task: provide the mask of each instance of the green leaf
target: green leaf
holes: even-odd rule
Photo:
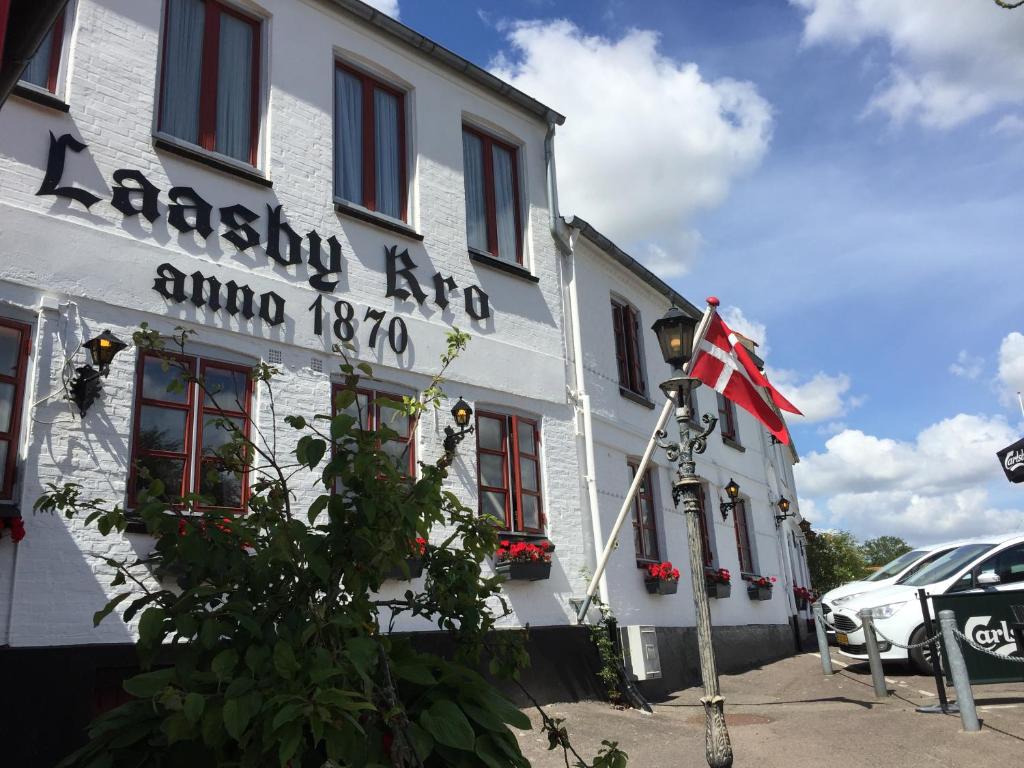
[[[301,724],[297,723],[293,723],[284,729],[283,734],[279,736],[280,741],[279,748],[279,758],[281,766],[286,766],[299,747],[299,743],[303,734],[303,730]]]
[[[94,613],[93,620],[94,627],[99,625],[105,617],[111,613],[117,605],[130,596],[133,593],[127,592],[118,595],[109,601],[103,609]]]
[[[463,710],[472,720],[490,730],[503,733],[507,731],[507,726],[503,719],[493,712],[483,707],[467,701],[459,703]]]
[[[289,644],[283,640],[279,640],[274,646],[273,657],[273,663],[275,668],[283,677],[290,678],[299,667],[295,656],[293,650]]]
[[[331,498],[328,494],[323,494],[313,501],[308,510],[307,516],[310,526],[314,524],[316,519],[327,506]]]
[[[521,730],[529,730],[533,727],[528,716],[523,713],[513,705],[509,701],[496,692],[493,696],[489,697],[485,700],[478,699],[477,702],[487,709],[494,713],[505,722]]]
[[[472,726],[460,708],[451,701],[442,699],[436,702],[428,709],[421,713],[419,720],[421,726],[439,743],[453,748],[472,752],[475,748],[475,734]]]
[[[482,762],[482,763],[490,768],[509,768],[510,760],[503,750],[497,745],[493,737],[489,734],[483,734],[476,739],[475,750],[476,755]]]
[[[146,609],[143,613],[139,623],[139,643],[145,645],[157,645],[162,641],[164,633],[163,628],[165,613],[162,608],[155,607],[151,607]]]
[[[192,725],[183,713],[177,712],[165,719],[162,727],[167,736],[167,741],[169,745],[173,744],[177,742],[189,739],[192,734]]]
[[[364,362],[359,362],[356,367],[367,376],[372,376],[372,368],[368,363]]]
[[[392,663],[391,668],[394,675],[401,679],[420,685],[428,686],[437,684],[437,679],[429,667],[424,663],[411,660],[399,663]]]
[[[205,698],[200,694],[196,692],[192,692],[186,695],[184,702],[184,713],[190,723],[197,723],[201,718],[205,705]]]
[[[240,742],[243,733],[251,718],[251,713],[245,699],[239,698],[227,700],[224,705],[222,715],[224,724],[231,737]]]
[[[347,654],[356,670],[365,677],[369,675],[372,663],[377,655],[376,642],[369,637],[358,636],[347,639],[345,643]]]
[[[172,668],[166,668],[137,675],[124,681],[123,686],[124,690],[133,696],[140,698],[150,698],[168,686],[174,678],[176,671]]]
[[[276,730],[285,724],[294,720],[300,716],[302,712],[301,707],[297,704],[287,704],[280,709],[272,722],[272,730]]]
[[[211,669],[216,676],[218,680],[223,680],[231,675],[239,660],[238,653],[232,649],[227,649],[218,654],[214,658],[211,665]]]
[[[306,421],[304,417],[295,415],[290,415],[285,417],[285,422],[297,430],[305,428],[306,424]]]
[[[414,722],[409,722],[407,729],[407,735],[420,761],[425,763],[428,757],[433,750],[434,744],[434,740],[424,729]]]
[[[350,414],[345,413],[341,413],[332,418],[330,432],[332,438],[337,439],[345,435],[350,433],[352,428],[356,421],[355,417]]]

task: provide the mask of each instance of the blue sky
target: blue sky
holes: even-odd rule
[[[1024,386],[1024,336],[1020,335],[1024,169],[1024,11],[1004,11],[987,0],[708,0],[625,2],[400,0],[401,21],[506,78],[568,116],[557,145],[564,214],[579,214],[647,263],[695,302],[712,293],[720,297],[739,329],[766,342],[770,372],[811,418],[792,427],[802,460],[798,470],[802,509],[820,528],[843,527],[862,537],[894,533],[922,542],[1024,526],[1024,489],[1005,483],[993,452],[1024,433],[1013,392]],[[607,177],[591,168],[601,156]]]

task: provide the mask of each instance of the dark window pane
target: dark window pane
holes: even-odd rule
[[[503,260],[514,262],[518,261],[517,231],[515,210],[516,194],[513,172],[514,155],[507,150],[496,145],[492,145],[496,230],[498,250],[497,256]]]
[[[534,425],[526,422],[520,421],[518,424],[518,436],[519,450],[521,454],[537,455],[537,451],[535,441],[535,436]]]
[[[381,443],[381,450],[389,456],[396,469],[404,475],[408,473],[409,469],[409,446],[405,440],[390,440]]]
[[[540,523],[539,498],[532,496],[522,495],[523,517],[523,523],[525,528],[532,529],[540,529]]]
[[[199,121],[199,109],[205,12],[204,0],[169,0],[167,18],[167,32],[165,42],[163,80],[161,98],[161,130],[192,143],[198,143]]]
[[[466,201],[467,234],[469,247],[484,252],[488,252],[487,219],[487,208],[484,175],[483,143],[478,136],[468,132],[463,132],[464,185]]]
[[[363,135],[362,84],[360,80],[351,74],[340,69],[336,71],[335,86],[335,194],[348,201],[363,205]]]
[[[244,420],[240,418],[229,418],[209,415],[204,418],[202,438],[203,442],[203,453],[208,456],[218,454],[219,449],[231,442],[236,434],[236,430],[244,432]],[[228,425],[233,424],[235,429]]]
[[[137,491],[141,492],[149,487],[151,480],[156,479],[161,480],[164,484],[164,491],[161,498],[172,501],[181,498],[182,478],[185,464],[184,460],[147,456],[140,456],[137,461],[138,473]],[[145,477],[148,470],[149,478]]]
[[[503,526],[505,519],[505,493],[485,491],[481,493],[481,514],[494,516]]]
[[[12,376],[16,374],[20,355],[21,339],[21,334],[18,330],[0,325],[0,375]]]
[[[138,432],[138,446],[140,450],[155,450],[184,453],[185,447],[186,412],[182,411],[152,406],[142,406],[140,410],[140,422]]]
[[[504,446],[502,432],[502,428],[503,420],[483,416],[478,419],[478,438],[480,448],[489,450],[504,451]]]
[[[200,476],[200,491],[205,503],[211,506],[237,508],[241,507],[242,489],[241,474],[225,470],[216,462],[204,462],[202,468]]]
[[[253,114],[252,94],[254,29],[252,25],[230,14],[221,13],[220,20],[218,75],[217,84],[216,151],[244,162],[249,162],[251,157],[252,118]]]
[[[0,433],[9,431],[11,426],[14,403],[15,386],[12,384],[0,382]]]
[[[382,213],[399,219],[402,215],[401,204],[403,192],[401,188],[401,158],[399,115],[399,97],[379,89],[374,91],[374,110],[376,135],[375,170],[376,192],[376,210]]]
[[[530,459],[522,459],[520,462],[520,477],[523,489],[533,491],[539,491],[537,476],[537,463]]]
[[[7,460],[9,448],[9,442],[5,440],[0,440],[0,490],[6,485],[6,478]]]
[[[644,550],[651,558],[657,558],[658,547],[657,546],[656,533],[654,530],[645,528],[643,531],[644,541]]]
[[[211,367],[207,367],[203,375],[206,393],[205,404],[209,407],[216,407],[222,410],[239,411],[247,411],[247,391],[248,373]]]
[[[185,403],[187,399],[187,384],[184,379],[185,374],[176,362],[163,360],[152,357],[147,357],[144,362],[143,377],[143,396],[148,399],[153,399],[177,403]],[[180,391],[170,392],[167,387],[175,380],[179,380],[183,383]]]
[[[480,483],[485,486],[503,488],[507,487],[504,462],[503,457],[489,454],[482,454],[479,456],[480,474]]]
[[[49,78],[54,42],[54,31],[52,27],[47,33],[39,47],[24,69],[21,75],[21,80],[45,89],[49,89]]]

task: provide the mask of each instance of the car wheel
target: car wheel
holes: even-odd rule
[[[926,645],[921,647],[913,648],[909,651],[910,660],[915,669],[921,674],[926,675],[933,675],[931,645]],[[928,637],[924,624],[915,630],[911,635],[909,644],[914,645],[920,643]]]

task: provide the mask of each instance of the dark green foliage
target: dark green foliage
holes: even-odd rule
[[[847,582],[863,578],[867,573],[864,557],[854,536],[847,531],[819,533],[807,543],[807,558],[813,586],[822,593],[826,592]]]
[[[861,551],[868,566],[877,567],[883,566],[902,555],[912,551],[912,547],[900,537],[885,535],[872,539],[866,540],[860,547]]]

